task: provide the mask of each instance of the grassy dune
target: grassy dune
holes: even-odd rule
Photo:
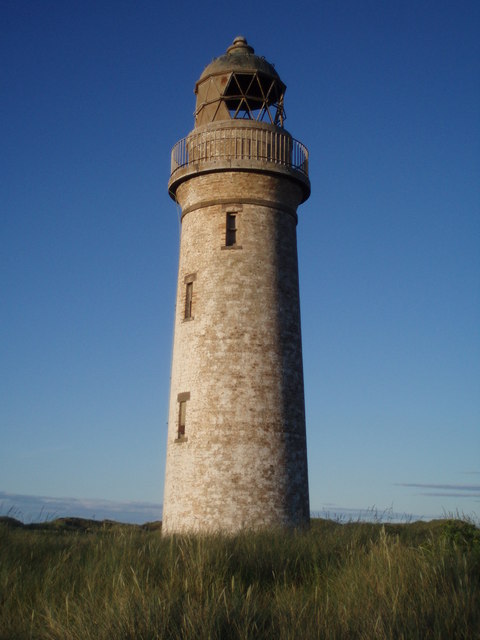
[[[283,531],[245,533],[232,537],[211,536],[161,538],[157,529],[73,520],[56,521],[30,529],[4,517],[0,523],[0,639],[118,640],[177,639],[308,639],[312,638],[379,639],[480,638],[480,532],[473,524],[452,520],[394,525],[357,523],[343,524],[317,519],[309,531],[287,533]]]

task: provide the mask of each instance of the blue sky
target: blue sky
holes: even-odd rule
[[[193,128],[194,85],[206,64],[223,53],[239,33],[273,64],[286,84],[286,128],[309,148],[312,196],[299,210],[298,232],[311,506],[315,512],[350,513],[372,508],[425,517],[457,512],[480,514],[480,191],[478,178],[480,166],[480,6],[473,2],[248,2],[226,6],[217,3],[0,0],[1,103],[0,258],[1,313],[0,318],[0,513],[14,509],[25,518],[33,518],[48,498],[51,514],[102,514],[133,521],[152,518],[163,497],[167,410],[179,235],[178,213],[167,192],[171,146]]]

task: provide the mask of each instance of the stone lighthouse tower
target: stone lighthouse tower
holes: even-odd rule
[[[173,147],[169,194],[181,207],[181,236],[171,383],[163,521],[164,533],[195,531],[229,531],[279,525],[301,526],[309,522],[309,508],[296,232],[298,206],[310,196],[307,149],[283,128],[285,86],[273,66],[255,53],[243,37],[237,37],[225,53],[206,66],[196,85],[195,129]]]

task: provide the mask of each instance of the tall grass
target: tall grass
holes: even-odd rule
[[[36,531],[0,525],[0,639],[123,640],[176,639],[335,639],[459,639],[480,638],[480,532],[473,524],[451,521],[389,525],[359,523],[342,525],[331,521],[315,521],[308,532],[269,531],[244,533],[233,537],[214,536],[161,538],[159,533],[131,527],[105,527],[91,533],[49,529]]]

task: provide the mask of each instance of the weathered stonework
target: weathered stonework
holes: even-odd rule
[[[210,156],[208,167],[197,161],[183,173],[171,174],[170,191],[182,208],[182,223],[171,384],[163,521],[164,533],[185,531],[237,531],[244,528],[278,525],[303,525],[309,522],[309,509],[296,233],[297,207],[308,195],[309,186],[305,174],[267,161],[264,168],[240,157],[232,170],[231,158],[216,158],[213,169]],[[226,214],[235,215],[235,244],[226,245]]]

